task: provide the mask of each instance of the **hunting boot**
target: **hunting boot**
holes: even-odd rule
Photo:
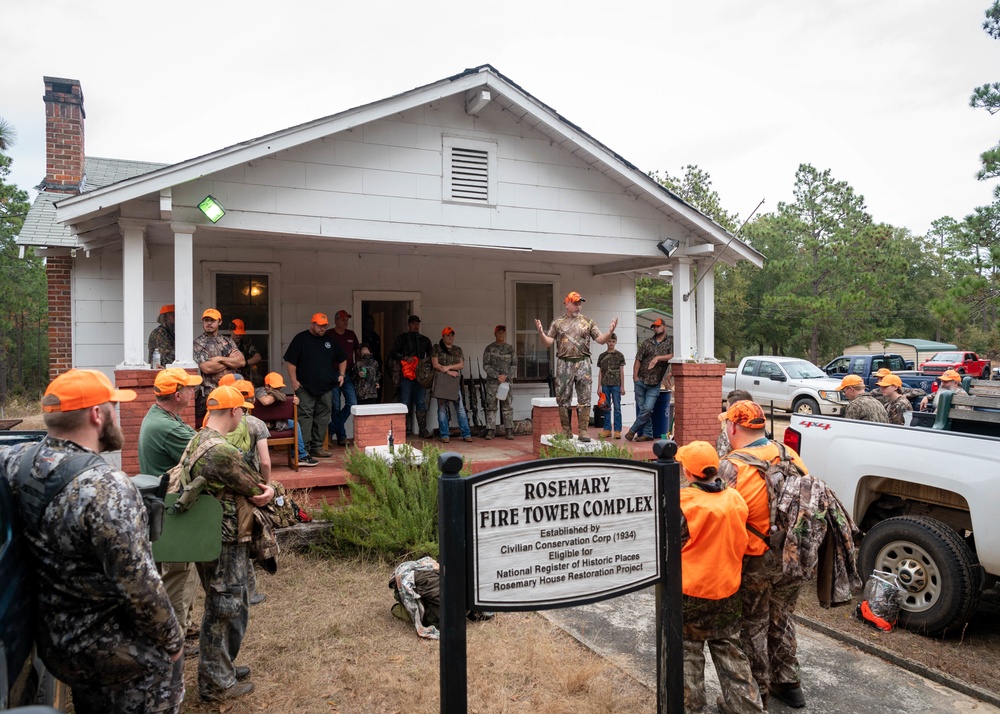
[[[567,407],[559,407],[559,413],[560,421],[564,434],[571,439],[573,438],[570,409]]]
[[[488,429],[485,433],[484,439],[487,440],[492,440],[495,436],[495,431],[492,429]]]
[[[577,408],[579,432],[579,441],[583,442],[587,442],[591,441],[587,430],[589,425],[590,406],[578,406]]]
[[[427,430],[427,411],[417,411],[416,413],[419,430],[419,436],[423,439],[428,439],[432,438],[432,434]],[[448,436],[447,433],[441,436]]]
[[[514,438],[514,434],[513,429],[506,429],[505,439],[509,440],[513,440]]]

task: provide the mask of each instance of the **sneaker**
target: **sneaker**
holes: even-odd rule
[[[806,703],[800,683],[773,683],[768,686],[770,694],[792,708],[801,708],[805,707]]]
[[[317,458],[329,458],[333,455],[331,451],[322,448],[310,452],[310,456]]]
[[[313,467],[318,466],[319,462],[315,459],[310,456],[300,457],[298,463],[300,467]]]
[[[250,666],[235,666],[235,676],[238,681],[242,681],[246,679],[250,676],[251,670]]]
[[[473,441],[473,437],[471,436],[465,436],[467,437],[463,437],[463,441],[466,442],[471,442]]]
[[[247,695],[254,691],[254,686],[252,682],[239,682],[227,689],[220,691],[210,691],[201,693],[200,698],[203,703],[220,703]]]
[[[494,430],[490,429],[485,434],[483,438],[486,440],[491,440],[495,437],[495,433]]]
[[[262,593],[254,593],[250,598],[250,605],[259,605],[266,601],[267,595]]]
[[[631,429],[626,432],[626,433],[624,437],[626,440],[631,441],[635,438],[636,434]]]
[[[634,442],[649,442],[654,440],[653,436],[641,435],[634,438]]]

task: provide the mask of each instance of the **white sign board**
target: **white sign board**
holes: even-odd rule
[[[610,597],[660,580],[660,497],[656,469],[645,464],[609,464],[586,458],[568,465],[541,461],[534,467],[471,484],[471,524],[473,604],[480,609],[508,606],[552,607]]]

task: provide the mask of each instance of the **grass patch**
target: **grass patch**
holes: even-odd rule
[[[590,457],[613,458],[636,460],[634,454],[628,447],[610,442],[598,441],[599,448],[584,451],[577,449],[574,440],[562,433],[553,435],[551,445],[541,447],[539,457],[542,459],[572,457]]]

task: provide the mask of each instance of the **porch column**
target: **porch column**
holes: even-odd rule
[[[117,369],[132,368],[148,368],[143,316],[144,302],[143,298],[144,276],[143,260],[146,225],[143,221],[120,219],[119,224],[123,237],[122,271],[123,279],[123,360]]]
[[[675,266],[672,267],[673,278],[672,283],[673,296],[674,340],[674,357],[671,362],[681,362],[694,359],[695,345],[694,338],[696,325],[694,303],[693,299],[684,300],[683,296],[691,290],[693,283],[693,259],[686,257],[679,257]]]
[[[194,271],[193,258],[193,234],[196,228],[194,224],[170,223],[174,234],[174,293],[175,315],[175,361],[171,366],[188,368],[197,367],[193,359],[193,333],[194,315],[193,292]]]
[[[714,295],[714,270],[709,260],[699,260],[696,264],[698,272],[698,282],[695,294],[697,321],[697,330],[696,343],[699,362],[714,362],[714,320],[715,316]]]

